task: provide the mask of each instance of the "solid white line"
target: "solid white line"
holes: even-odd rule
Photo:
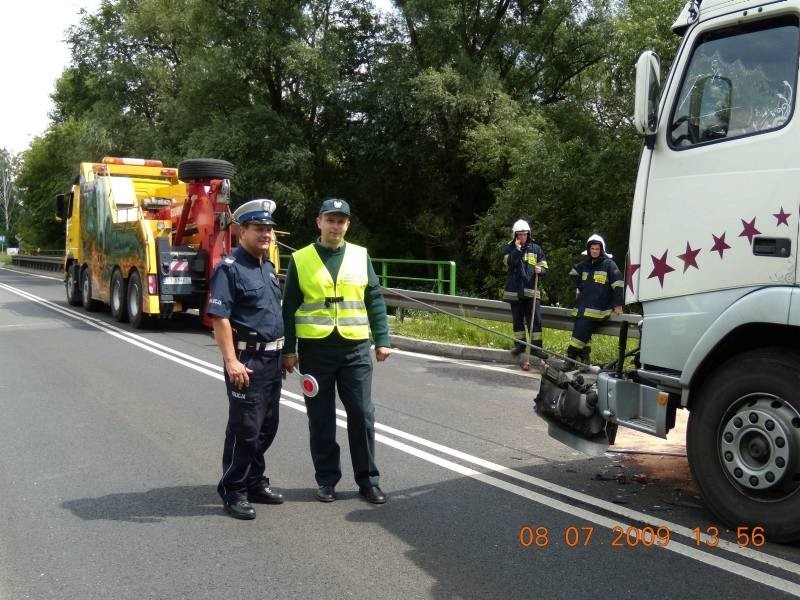
[[[688,528],[610,503],[528,475],[382,424],[376,423],[376,429],[430,448],[459,459],[575,500],[593,505],[631,520],[666,527],[672,532],[694,540],[694,533]],[[588,515],[585,520],[610,528],[621,525],[610,519],[490,476],[442,458],[380,434],[376,434],[376,439],[390,446],[442,467],[527,498],[570,515]],[[0,283],[0,287],[70,317],[88,324],[117,338],[219,380],[223,380],[222,368],[174,350],[132,333],[107,324],[97,319],[86,317],[22,290]],[[666,548],[705,563],[746,577],[760,583],[764,583],[800,597],[800,587],[790,581],[775,577],[671,540]],[[718,547],[748,559],[798,574],[798,565],[758,551],[721,540]],[[280,403],[305,413],[305,406],[297,402],[285,399]],[[302,396],[283,390],[281,395],[302,401]],[[346,428],[346,421],[337,418],[337,425]],[[337,415],[346,416],[343,410],[337,408]],[[752,572],[758,576],[747,576]]]
[[[0,268],[3,268],[11,272],[22,274],[34,277],[52,280],[62,282],[64,277],[57,277],[39,274],[27,272],[28,271],[22,271],[12,268],[5,266],[0,265]]]
[[[381,434],[376,434],[376,440],[401,451],[446,469],[525,498],[549,508],[606,528],[613,531],[615,527],[621,527],[620,523],[612,519],[575,506],[491,476],[416,448]],[[667,545],[658,547],[731,573],[796,596],[800,598],[800,585],[779,577],[771,575],[736,562],[712,555],[703,550],[670,540]],[[305,407],[293,402],[282,402],[283,404],[301,412],[306,412]],[[346,429],[346,421],[337,418],[337,426]]]

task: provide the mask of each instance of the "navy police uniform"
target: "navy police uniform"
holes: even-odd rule
[[[240,389],[233,385],[225,368],[225,383],[229,401],[229,415],[226,429],[222,465],[223,473],[217,489],[227,507],[243,501],[254,491],[269,490],[269,480],[266,474],[265,453],[275,438],[279,421],[279,404],[282,381],[280,359],[283,337],[280,286],[272,263],[265,257],[260,261],[243,247],[239,246],[218,265],[211,278],[211,294],[207,310],[210,316],[229,320],[232,329],[236,357],[244,366],[253,371],[249,375],[249,385]],[[251,201],[242,206],[233,217],[243,224],[249,221],[272,225],[271,211],[251,210],[253,203],[263,201]],[[283,498],[274,494],[272,503],[279,503]]]

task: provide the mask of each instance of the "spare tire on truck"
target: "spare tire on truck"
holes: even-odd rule
[[[235,170],[233,165],[229,162],[217,159],[186,159],[179,164],[178,169],[179,180],[186,181],[220,179],[233,179]]]

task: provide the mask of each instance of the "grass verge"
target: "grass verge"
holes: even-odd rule
[[[468,319],[469,323],[440,313],[405,309],[390,320],[390,330],[392,334],[418,339],[480,347],[510,350],[513,346],[513,331],[510,323],[481,319]],[[591,358],[593,364],[607,364],[616,358],[618,350],[618,340],[617,336],[594,335],[592,339],[592,349]],[[571,331],[546,328],[543,331],[543,348],[550,352],[565,353],[571,336]],[[626,347],[630,350],[638,346],[638,339],[629,339]]]

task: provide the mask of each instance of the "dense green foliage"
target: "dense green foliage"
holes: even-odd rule
[[[550,302],[569,303],[571,293],[565,276],[589,233],[600,231],[618,257],[624,256],[639,141],[630,124],[634,61],[640,51],[653,47],[669,65],[677,40],[668,30],[684,0],[395,0],[392,13],[379,12],[366,0],[105,0],[95,14],[87,14],[67,33],[74,59],[57,82],[52,127],[25,152],[18,180],[25,208],[20,228],[33,244],[56,248],[61,232],[51,219],[54,193],[67,190],[79,162],[106,155],[155,157],[171,164],[190,157],[223,158],[235,164],[234,203],[269,193],[277,199],[280,228],[293,232],[287,243],[298,246],[312,239],[314,211],[323,196],[347,197],[356,212],[348,239],[368,245],[374,257],[457,260],[462,290],[496,298],[503,278],[499,256],[516,218],[529,218],[553,268],[545,287]]]

